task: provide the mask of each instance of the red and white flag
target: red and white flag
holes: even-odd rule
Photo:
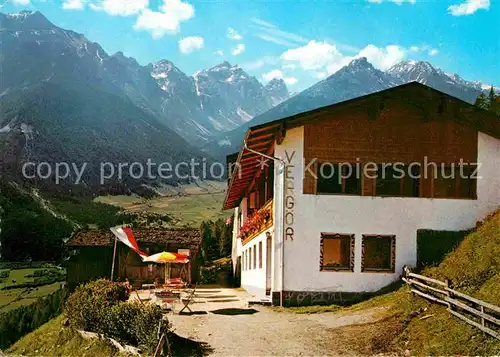
[[[142,257],[147,257],[148,255],[140,250],[138,246],[133,233],[131,229],[128,227],[117,226],[117,227],[110,228],[110,229],[117,238],[122,242],[128,246]]]

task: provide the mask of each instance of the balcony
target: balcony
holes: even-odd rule
[[[271,199],[258,210],[246,219],[242,227],[240,228],[239,237],[242,241],[243,246],[246,244],[257,236],[264,231],[272,227],[273,225],[273,200]]]

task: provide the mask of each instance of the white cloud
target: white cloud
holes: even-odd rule
[[[428,45],[424,45],[420,46],[412,46],[409,48],[409,52],[419,53],[422,52],[428,52],[426,53],[430,56],[434,56],[438,54],[439,52],[439,50]]]
[[[318,72],[314,74],[314,77],[318,79],[323,79],[327,77],[328,75],[328,73],[326,72]]]
[[[440,51],[436,49],[432,49],[429,51],[429,55],[432,56],[434,56],[438,54],[439,52]]]
[[[230,27],[228,28],[227,37],[233,40],[238,40],[238,41],[243,39],[243,38],[237,31]]]
[[[224,54],[225,53],[221,50],[218,50],[214,52],[215,54],[219,56],[223,56]]]
[[[278,58],[271,56],[265,56],[249,62],[241,64],[243,65],[241,66],[247,70],[253,70],[261,68],[268,64],[273,65],[277,64],[279,62],[279,58]]]
[[[290,63],[288,64],[283,64],[282,67],[284,69],[291,69],[291,70],[299,68],[297,64]]]
[[[337,49],[335,45],[329,44],[325,42],[317,42],[313,40],[306,45],[295,49],[288,50],[281,55],[281,59],[285,62],[293,62],[299,65],[303,70],[317,70],[325,67],[333,62],[338,62],[344,57]]]
[[[250,19],[255,25],[250,27],[257,30],[258,34],[254,35],[257,37],[269,42],[271,42],[289,47],[298,45],[299,44],[307,43],[309,41],[307,39],[299,35],[289,32],[282,30],[277,26],[266,21],[256,18],[252,18]]]
[[[84,0],[67,0],[62,4],[62,8],[68,10],[80,10],[84,8]]]
[[[129,16],[137,14],[144,10],[148,7],[148,0],[100,0],[99,2],[90,4],[90,6],[93,10],[100,11],[104,11],[109,14],[115,16]],[[67,2],[72,2],[71,0]]]
[[[17,5],[24,6],[28,5],[32,2],[29,0],[11,0],[14,5]]]
[[[243,44],[239,44],[231,50],[231,52],[234,56],[238,56],[239,55],[245,51],[245,45]]]
[[[416,0],[385,0],[393,3],[400,5],[403,3],[407,2],[413,4],[417,3],[416,2]],[[381,4],[384,0],[366,0],[370,3],[372,3]]]
[[[276,28],[276,25],[270,23],[258,18],[251,18],[250,20],[255,23],[261,26],[272,28]]]
[[[162,38],[166,34],[179,33],[181,22],[187,21],[194,16],[194,8],[191,4],[177,0],[163,0],[163,4],[159,8],[160,11],[153,11],[149,9],[144,9],[138,17],[134,28],[139,31],[142,30],[151,32],[153,38],[156,39]]]
[[[180,51],[185,54],[190,53],[196,50],[203,48],[204,44],[204,39],[201,37],[197,36],[193,36],[191,37],[187,37],[183,38],[178,42]]]
[[[282,71],[278,69],[274,69],[267,73],[262,74],[262,78],[263,80],[268,82],[275,78],[279,79],[283,79],[286,84],[291,85],[295,84],[299,81],[294,77],[285,77]]]
[[[389,45],[384,48],[380,48],[370,44],[361,50],[359,54],[355,56],[355,58],[366,57],[371,64],[377,68],[384,70],[389,68],[397,63],[402,61],[405,58],[406,50],[402,47],[395,45]]]
[[[395,45],[391,45],[384,47],[378,47],[371,44],[362,49],[355,56],[347,56],[340,52],[335,45],[325,42],[310,41],[307,45],[298,48],[285,51],[281,56],[283,63],[282,67],[293,65],[300,67],[302,70],[313,71],[316,78],[324,78],[329,74],[333,74],[341,68],[349,64],[352,60],[357,58],[366,57],[371,64],[378,69],[385,70],[404,59],[408,51],[403,47]]]
[[[275,69],[271,71],[262,75],[262,77],[265,81],[269,81],[275,78],[281,79],[283,78],[283,74],[281,70],[277,69]]]
[[[292,47],[296,46],[296,43],[277,37],[261,33],[254,35],[257,37],[268,42],[270,42],[288,47]]]
[[[469,15],[474,13],[478,10],[482,9],[487,10],[490,6],[490,0],[467,0],[462,3],[449,6],[448,9],[449,13],[454,16],[460,16]]]

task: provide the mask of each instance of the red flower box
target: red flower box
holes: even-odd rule
[[[272,212],[270,207],[264,207],[264,208],[256,212],[248,218],[240,229],[239,236],[237,236],[243,240],[254,234],[259,232],[267,225],[271,222],[272,218]]]

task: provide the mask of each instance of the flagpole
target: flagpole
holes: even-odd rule
[[[116,253],[117,243],[117,239],[115,236],[114,246],[113,257],[111,273],[111,281],[113,281],[114,272],[115,262]]]

